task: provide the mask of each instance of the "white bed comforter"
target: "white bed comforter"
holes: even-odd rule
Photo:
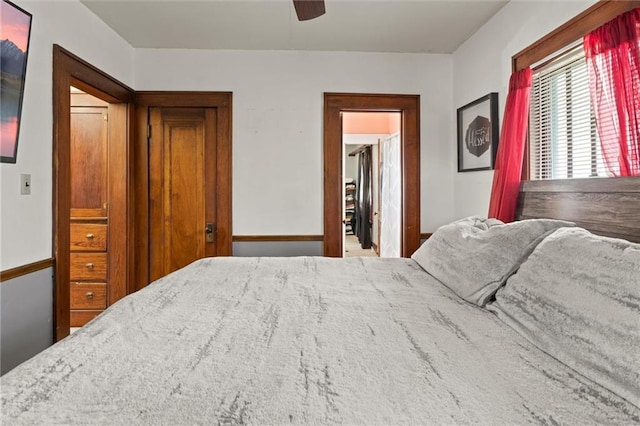
[[[0,380],[2,399],[2,424],[310,424],[342,423],[353,424],[632,424],[640,422],[639,409],[543,353],[485,309],[463,301],[408,259],[337,259],[304,257],[296,258],[218,258],[201,260],[118,302],[84,328],[3,376]]]

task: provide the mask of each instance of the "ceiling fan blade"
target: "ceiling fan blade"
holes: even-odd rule
[[[296,12],[299,21],[303,21],[313,19],[325,14],[325,7],[324,0],[293,0],[293,2]]]

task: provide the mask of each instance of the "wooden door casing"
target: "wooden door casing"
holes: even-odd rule
[[[342,212],[342,193],[343,189],[342,162],[342,123],[341,114],[346,111],[363,112],[381,111],[401,113],[401,153],[403,183],[402,200],[402,245],[401,256],[410,257],[420,244],[420,95],[367,94],[339,93],[324,93],[323,136],[324,221],[323,247],[324,255],[328,257],[343,257]]]
[[[70,230],[71,188],[71,103],[70,86],[76,87],[108,104],[109,166],[108,206],[109,220],[108,241],[110,253],[108,272],[110,282],[108,299],[112,303],[127,294],[128,265],[132,263],[133,252],[129,250],[130,244],[134,239],[132,211],[128,207],[133,197],[129,148],[133,127],[129,125],[133,107],[134,91],[128,87],[58,45],[53,45],[53,240],[54,278],[53,336],[56,342],[69,335],[70,321],[70,266],[71,234]],[[96,315],[93,311],[87,317]]]
[[[187,265],[197,259],[216,254],[215,242],[205,242],[205,227],[207,223],[213,224],[215,231],[216,215],[216,147],[215,110],[203,108],[150,108],[150,118],[151,134],[149,147],[150,195],[150,280],[156,279]]]
[[[377,151],[378,173],[377,180],[377,184],[375,189],[378,193],[378,201],[377,208],[374,212],[375,219],[374,220],[375,226],[377,227],[376,234],[377,237],[375,246],[373,248],[378,257],[380,256],[380,234],[381,230],[380,215],[380,208],[381,178],[380,174],[381,170],[381,154],[380,139],[378,139]]]

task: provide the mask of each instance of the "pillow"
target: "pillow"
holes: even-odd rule
[[[596,236],[583,229],[559,229],[541,242],[529,258],[496,294],[496,301],[487,307],[536,346],[584,376],[640,407],[640,245],[623,240]]]
[[[468,217],[439,228],[411,257],[425,270],[464,299],[480,306],[485,306],[498,289],[529,255],[540,241],[551,232],[560,227],[575,226],[570,222],[547,219],[531,219],[506,224],[496,219],[483,219],[476,217]]]

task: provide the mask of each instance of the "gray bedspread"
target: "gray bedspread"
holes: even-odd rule
[[[495,314],[460,299],[409,259],[335,259],[302,257],[298,258],[221,258],[201,260],[118,302],[84,328],[1,377],[2,424],[306,424],[570,424],[632,424],[640,422],[640,410],[541,351],[502,322]]]

